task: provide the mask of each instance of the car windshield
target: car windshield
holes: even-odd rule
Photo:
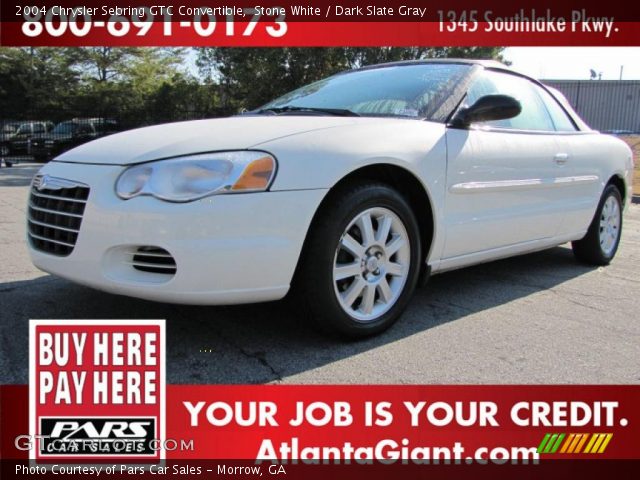
[[[455,87],[470,72],[470,66],[465,64],[445,63],[426,63],[422,64],[401,65],[361,70],[333,76],[308,85],[289,93],[261,107],[258,111],[291,112],[297,110],[312,109],[339,110],[352,112],[361,116],[383,116],[426,119],[431,120]]]
[[[76,123],[72,122],[64,122],[59,124],[54,128],[53,133],[56,134],[70,134],[74,133],[78,126]]]

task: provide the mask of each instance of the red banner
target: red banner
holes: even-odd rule
[[[640,460],[640,444],[637,440],[640,430],[640,386],[228,386],[167,386],[166,437],[164,442],[167,458],[175,460],[204,459],[232,459],[254,462],[262,458],[263,463],[303,463],[329,459],[338,464],[422,465],[435,463],[466,464],[534,463],[544,460]],[[2,459],[26,459],[34,440],[28,437],[27,386],[2,386],[1,391],[2,415]]]
[[[152,22],[141,36],[141,30],[133,26],[108,28],[109,22],[104,23],[95,22],[86,33],[79,35],[75,30],[52,23],[39,22],[41,28],[33,29],[34,36],[27,36],[24,32],[26,23],[8,22],[2,24],[1,44],[5,46],[228,46],[246,47],[321,46],[463,46],[471,45],[484,46],[504,45],[521,46],[640,46],[640,38],[637,34],[640,22],[619,22],[609,34],[605,31],[584,30],[579,24],[564,31],[527,31],[526,26],[515,32],[498,31],[484,23],[479,24],[477,30],[470,32],[462,30],[447,31],[437,22],[288,22],[286,28],[274,23],[260,22],[255,28],[246,22],[235,23],[232,28],[222,24],[212,30],[207,27],[194,27],[194,23],[183,24],[175,22]],[[252,27],[250,36],[242,34]]]
[[[154,5],[146,1],[108,2],[64,0],[53,5],[34,6],[32,1],[19,0],[12,6],[2,6],[0,44],[7,46],[240,46],[489,46],[498,45],[527,46],[579,45],[624,46],[640,44],[637,27],[640,15],[637,5],[626,2],[603,3],[570,1],[546,6],[529,0],[523,1],[516,6],[497,1],[485,2],[480,6],[473,2],[456,2],[455,7],[448,2],[387,2],[383,5],[363,5],[352,0],[336,3],[311,1],[279,6],[277,1],[254,2],[249,0],[238,0],[208,6],[192,1]]]

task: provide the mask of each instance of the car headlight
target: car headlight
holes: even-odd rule
[[[186,202],[217,194],[265,191],[270,186],[276,171],[276,159],[265,152],[255,151],[233,151],[190,155],[136,165],[126,169],[119,177],[116,183],[116,194],[123,199],[129,199],[142,195],[146,195],[170,202]]]

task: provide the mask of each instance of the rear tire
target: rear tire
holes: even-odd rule
[[[297,295],[319,327],[327,332],[351,338],[362,338],[380,333],[388,328],[398,319],[414,292],[419,275],[422,256],[418,223],[406,199],[394,189],[383,183],[364,181],[343,187],[332,193],[310,228],[296,279]]]
[[[619,245],[623,223],[622,210],[623,206],[621,195],[617,187],[610,184],[605,188],[594,217],[585,237],[580,240],[572,242],[572,246],[574,254],[578,260],[591,265],[608,265],[615,256]]]

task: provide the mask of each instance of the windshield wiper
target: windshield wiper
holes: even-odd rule
[[[349,116],[356,117],[360,116],[359,114],[350,110],[346,109],[328,108],[308,107],[286,106],[281,107],[275,107],[262,109],[255,111],[255,113],[262,114],[266,114],[270,113],[276,115],[291,112],[301,112],[322,113],[337,116]]]

